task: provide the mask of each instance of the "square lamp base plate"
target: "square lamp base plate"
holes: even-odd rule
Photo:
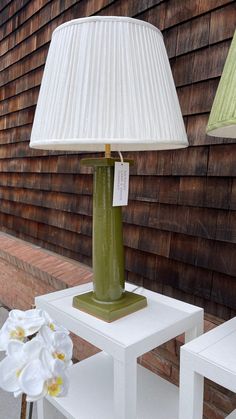
[[[90,292],[73,297],[73,307],[92,315],[98,318],[107,322],[112,322],[120,318],[130,314],[143,308],[147,306],[147,300],[144,296],[137,294],[131,292],[125,291],[122,297],[118,300],[114,302],[101,302],[96,299],[94,293]]]

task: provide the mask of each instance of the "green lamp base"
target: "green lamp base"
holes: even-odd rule
[[[111,322],[141,309],[147,306],[147,301],[145,297],[141,295],[125,291],[125,266],[122,225],[122,215],[121,206],[112,206],[113,196],[114,170],[116,159],[106,158],[98,158],[82,159],[81,164],[94,168],[93,195],[93,291],[73,297],[73,307],[85,312],[107,322]]]
[[[120,299],[116,301],[110,302],[103,302],[96,299],[94,292],[90,292],[73,297],[73,307],[92,315],[98,318],[107,322],[112,322],[118,319],[141,309],[147,306],[147,300],[144,296],[137,294],[131,292],[125,291]]]

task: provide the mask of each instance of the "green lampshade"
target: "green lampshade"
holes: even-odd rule
[[[210,115],[206,131],[208,135],[220,137],[232,138],[236,138],[236,30],[230,47],[230,48],[219,84],[213,104]]]

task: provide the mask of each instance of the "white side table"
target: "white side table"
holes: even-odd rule
[[[189,341],[202,333],[203,327],[203,310],[199,308],[153,292],[127,284],[126,289],[145,295],[148,300],[148,306],[137,312],[111,323],[107,323],[72,307],[73,296],[92,290],[92,283],[35,298],[37,307],[44,309],[56,320],[71,331],[104,351],[81,362],[71,368],[71,384],[68,396],[64,398],[47,399],[61,412],[68,418],[75,419],[150,419],[154,418],[165,419],[176,419],[178,412],[178,388],[137,364],[137,357],[185,332],[185,340]],[[39,403],[38,410],[41,415],[40,419],[45,418],[42,407]]]
[[[236,317],[231,320],[217,327],[204,335],[185,345],[181,348],[180,393],[179,419],[202,419],[203,411],[203,383],[205,377],[236,393]],[[236,410],[228,416],[228,419],[236,419]]]

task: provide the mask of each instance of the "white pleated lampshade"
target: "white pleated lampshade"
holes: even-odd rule
[[[34,148],[87,151],[104,151],[104,144],[111,144],[111,149],[120,151],[170,149],[186,147],[188,143],[175,87],[162,35],[158,29],[147,22],[125,17],[102,17],[95,16],[70,21],[58,27],[53,33],[43,77],[31,135],[30,146]]]

